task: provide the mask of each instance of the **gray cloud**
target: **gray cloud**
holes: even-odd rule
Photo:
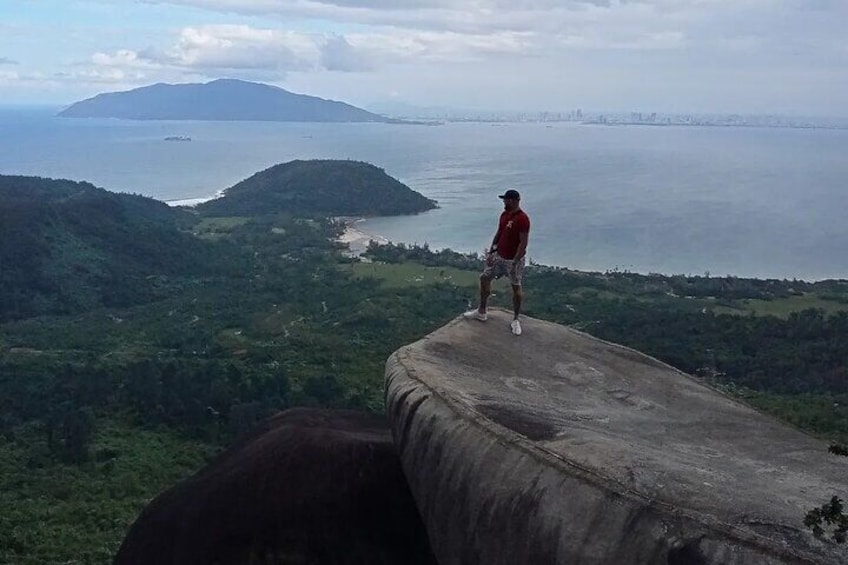
[[[500,31],[527,32],[556,35],[566,31],[592,32],[597,35],[626,28],[636,31],[642,29],[687,35],[708,25],[713,33],[726,34],[729,29],[748,36],[759,30],[776,39],[811,39],[822,34],[837,39],[844,35],[841,28],[848,19],[848,3],[843,0],[677,0],[475,0],[410,0],[402,2],[386,0],[146,0],[150,2],[190,6],[220,13],[275,17],[283,21],[299,18],[312,18],[330,21],[414,29],[483,34]]]
[[[321,49],[320,63],[326,70],[348,72],[373,70],[375,67],[374,55],[363,49],[358,49],[352,46],[345,37],[339,35],[335,35],[328,38],[328,39]]]
[[[90,59],[97,75],[116,76],[122,71],[146,74],[167,69],[177,69],[214,76],[224,73],[231,77],[233,71],[281,79],[291,72],[307,72],[319,70],[347,72],[371,72],[392,64],[451,63],[477,61],[496,56],[520,55],[533,49],[529,35],[515,33],[463,34],[452,32],[420,31],[379,28],[348,34],[294,32],[275,29],[226,24],[182,28],[170,47],[152,47],[140,50],[122,49],[109,53],[97,52]]]
[[[19,65],[19,62],[15,60],[5,57],[0,57],[0,65]]]

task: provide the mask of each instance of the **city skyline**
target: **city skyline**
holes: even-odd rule
[[[500,0],[413,0],[400,7],[383,0],[115,0],[11,1],[0,6],[0,95],[3,104],[67,104],[104,92],[126,90],[155,83],[203,82],[225,77],[268,83],[299,93],[341,100],[369,109],[390,104],[470,109],[477,111],[568,111],[575,108],[616,111],[848,117],[848,41],[841,27],[848,18],[848,3],[835,0],[594,0],[580,1],[528,0],[517,4]]]

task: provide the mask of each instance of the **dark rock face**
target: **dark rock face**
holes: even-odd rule
[[[114,561],[115,565],[144,564],[206,564],[227,565],[261,563],[266,564],[436,564],[430,552],[425,531],[410,494],[388,430],[382,418],[359,412],[292,408],[268,420],[256,432],[222,454],[194,476],[160,495],[146,507],[129,531]]]

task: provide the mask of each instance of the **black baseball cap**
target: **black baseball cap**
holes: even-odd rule
[[[513,189],[508,189],[504,194],[500,195],[499,196],[500,199],[513,199],[520,200],[520,195],[518,191]]]

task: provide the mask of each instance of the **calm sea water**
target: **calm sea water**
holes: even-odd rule
[[[848,277],[848,157],[848,130],[682,127],[613,127],[566,124],[449,124],[441,126],[405,126],[378,124],[315,124],[199,122],[147,122],[59,119],[45,109],[1,109],[0,114],[0,173],[87,180],[109,190],[139,193],[167,201],[207,197],[271,165],[293,159],[346,158],[369,161],[440,204],[440,209],[413,217],[369,219],[361,224],[362,230],[397,242],[422,243],[465,251],[479,251],[491,240],[501,205],[496,196],[509,186],[518,188],[533,222],[528,255],[537,262],[588,270],[627,269],[631,271],[815,279]],[[190,135],[192,142],[165,142],[164,136]]]

